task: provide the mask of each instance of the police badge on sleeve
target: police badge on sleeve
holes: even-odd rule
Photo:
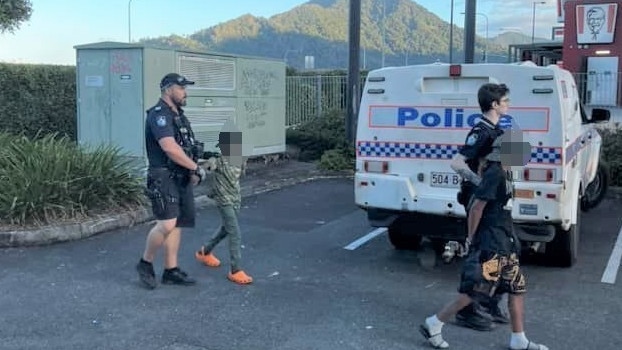
[[[162,127],[166,126],[166,117],[162,115],[160,116],[158,116],[156,122],[158,126]]]
[[[473,145],[477,142],[478,138],[478,137],[477,133],[473,133],[467,138],[466,143],[466,145],[471,146]]]

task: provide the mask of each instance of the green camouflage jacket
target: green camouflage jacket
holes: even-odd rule
[[[241,198],[240,181],[241,171],[241,167],[235,166],[231,164],[223,157],[218,157],[216,158],[210,158],[207,163],[208,179],[207,183],[208,189],[208,197],[213,199],[219,206],[233,205],[235,209],[240,209]]]

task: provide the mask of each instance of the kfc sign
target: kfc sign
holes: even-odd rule
[[[613,43],[614,37],[618,3],[611,3],[609,4],[592,4],[576,5],[577,44]]]

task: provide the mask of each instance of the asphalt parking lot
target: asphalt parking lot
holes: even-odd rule
[[[85,240],[44,247],[0,249],[0,349],[161,349],[172,350],[227,349],[322,350],[345,349],[429,349],[416,328],[421,320],[455,296],[460,264],[430,266],[430,251],[395,251],[383,233],[368,241],[361,241],[371,230],[363,212],[354,206],[352,179],[331,179],[314,181],[245,199],[240,219],[243,236],[243,265],[256,281],[251,286],[237,286],[226,279],[228,259],[226,241],[215,250],[223,264],[219,269],[206,268],[194,260],[193,253],[219,224],[216,210],[208,207],[199,211],[198,228],[184,232],[179,265],[200,281],[195,287],[160,286],[151,292],[140,287],[134,267],[142,251],[149,224],[107,233]],[[620,349],[622,344],[622,276],[604,282],[605,271],[617,273],[617,265],[609,262],[622,222],[622,203],[608,198],[597,209],[583,215],[580,261],[571,269],[545,267],[533,261],[526,264],[529,292],[526,301],[526,329],[528,337],[553,349]],[[507,349],[510,327],[503,324],[491,332],[479,332],[450,325],[445,327],[445,338],[453,349]],[[162,259],[155,262],[157,275],[161,273]]]

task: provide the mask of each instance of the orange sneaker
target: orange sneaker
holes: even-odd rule
[[[208,266],[212,267],[216,267],[220,266],[220,260],[216,258],[214,254],[211,253],[205,254],[204,249],[204,247],[201,247],[201,250],[196,252],[195,254],[195,258],[199,261]]]
[[[240,284],[249,284],[253,281],[252,277],[248,276],[244,271],[240,270],[233,274],[230,271],[227,278],[233,282]]]

